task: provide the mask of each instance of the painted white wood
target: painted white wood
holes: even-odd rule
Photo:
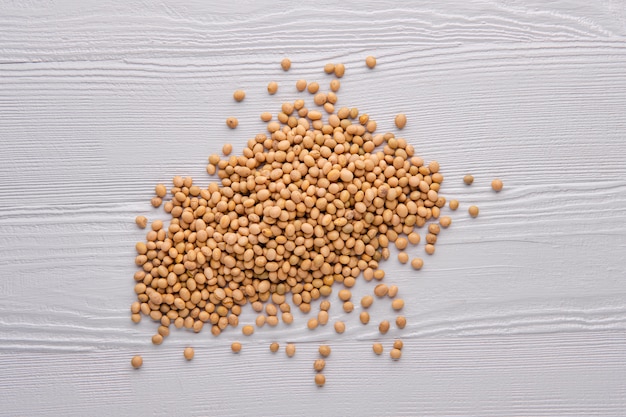
[[[622,1],[429,1],[415,6],[389,1],[325,1],[293,8],[292,2],[177,2],[148,4],[138,1],[0,0],[0,363],[0,416],[149,415],[153,416],[256,415],[616,416],[626,414],[626,63],[626,3]],[[325,85],[331,78],[321,71],[327,61],[347,64],[337,104],[358,108],[377,121],[380,131],[392,130],[396,112],[409,115],[403,135],[426,160],[437,159],[446,178],[441,194],[462,201],[451,228],[442,233],[435,254],[418,273],[392,259],[385,264],[388,282],[397,284],[406,303],[407,329],[379,337],[375,325],[360,326],[357,311],[347,316],[335,300],[330,319],[344,319],[349,330],[340,337],[329,326],[310,332],[299,313],[293,326],[258,330],[238,356],[229,352],[230,343],[243,337],[233,329],[217,338],[178,330],[160,347],[150,345],[153,323],[131,324],[128,307],[133,300],[133,246],[144,234],[133,224],[135,215],[166,218],[149,204],[155,183],[188,174],[206,186],[205,159],[230,141],[239,153],[247,139],[264,129],[258,115],[298,96],[294,83],[299,77]],[[324,389],[314,387],[312,363],[320,342],[332,344]],[[268,352],[272,340],[297,342],[295,358]],[[405,340],[402,360],[392,363],[387,353],[395,336]],[[373,322],[394,317],[388,302],[377,302],[372,309]],[[505,190],[496,196],[488,185],[495,176],[504,179]],[[135,372],[128,364],[133,354],[144,355],[144,368]],[[374,339],[385,343],[385,356],[376,358],[370,350]],[[359,282],[353,292],[359,298],[372,290],[372,283]],[[188,364],[181,355],[186,345],[196,347],[196,358]],[[237,104],[230,97],[236,88],[247,89],[246,101]],[[271,97],[264,90],[269,80],[279,82],[279,93]],[[480,205],[481,216],[471,220],[465,210],[471,204]],[[293,60],[292,70],[285,74],[278,64],[285,55]],[[378,57],[378,66],[370,71],[363,63],[369,53]],[[223,121],[235,114],[240,127],[231,132]],[[460,180],[465,173],[475,174],[475,184],[467,188]],[[420,245],[409,254],[424,256]],[[253,320],[249,309],[241,320]]]

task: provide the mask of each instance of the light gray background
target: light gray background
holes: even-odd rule
[[[293,2],[182,2],[30,0],[0,0],[0,361],[0,415],[13,416],[139,416],[264,415],[611,416],[626,414],[626,142],[626,3],[622,1],[424,1],[417,5],[394,1],[324,1],[293,8]],[[133,245],[145,234],[133,225],[136,214],[165,218],[149,205],[155,183],[190,174],[203,186],[210,182],[204,170],[207,156],[232,141],[236,152],[263,127],[259,113],[278,110],[281,102],[299,97],[293,84],[300,77],[326,85],[331,78],[321,71],[327,61],[347,64],[337,104],[357,107],[377,121],[380,131],[393,130],[393,115],[404,111],[410,120],[402,134],[426,160],[438,159],[446,178],[441,193],[463,204],[420,273],[389,260],[386,282],[397,284],[406,304],[407,328],[380,338],[375,327],[358,325],[358,312],[343,314],[334,296],[331,318],[346,320],[348,331],[340,337],[328,327],[309,332],[301,315],[292,326],[258,330],[237,357],[228,351],[231,341],[243,339],[238,329],[218,337],[175,330],[161,347],[149,343],[156,326],[146,320],[135,326],[128,317],[133,298]],[[320,341],[332,344],[324,389],[314,387],[312,364]],[[372,341],[382,340],[387,351],[397,335],[406,343],[398,363],[371,354]],[[271,340],[297,342],[295,358],[267,351]],[[372,320],[394,317],[388,302],[377,302]],[[488,186],[495,176],[504,179],[505,190],[496,196]],[[135,372],[128,363],[134,354],[143,354],[145,367]],[[247,100],[237,105],[230,96],[237,87],[247,90]],[[188,344],[196,347],[196,358],[187,364],[181,353]],[[481,206],[481,216],[472,221],[465,210],[471,203]],[[371,283],[360,282],[353,293],[359,298],[373,289]],[[238,130],[230,131],[223,121],[234,114],[241,121]],[[374,71],[365,68],[364,57],[371,54],[379,59]],[[285,55],[293,61],[292,70],[285,74],[278,64]],[[477,179],[472,187],[463,186],[461,177],[470,171]],[[269,97],[265,84],[277,80],[280,93]],[[254,318],[246,309],[242,323]],[[420,245],[410,255],[424,254]]]

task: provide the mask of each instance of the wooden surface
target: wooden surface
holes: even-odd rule
[[[249,415],[615,416],[626,415],[626,1],[425,1],[418,7],[391,1],[323,2],[291,8],[292,2],[185,2],[0,0],[0,363],[0,415],[7,416],[156,416]],[[132,221],[137,214],[166,218],[148,205],[155,185],[177,175],[192,175],[201,186],[210,181],[204,170],[207,156],[231,141],[239,153],[246,140],[262,130],[261,111],[277,111],[282,100],[299,98],[293,85],[299,77],[325,84],[331,79],[321,71],[325,62],[344,62],[347,68],[337,103],[367,112],[383,131],[393,130],[393,115],[403,111],[410,119],[402,134],[426,160],[438,159],[446,178],[441,193],[462,203],[422,271],[415,272],[391,259],[384,265],[388,282],[399,285],[409,325],[380,338],[375,327],[358,325],[358,312],[343,315],[335,298],[331,319],[345,319],[349,330],[339,338],[329,327],[310,332],[299,314],[293,326],[258,330],[237,357],[229,351],[230,342],[243,339],[238,329],[218,337],[176,330],[159,348],[149,343],[156,326],[146,320],[135,326],[128,317],[133,298],[133,245],[144,236]],[[312,365],[319,342],[332,344],[324,389],[314,387]],[[297,342],[295,358],[268,352],[272,340]],[[394,336],[405,340],[403,358],[395,364],[387,355]],[[388,303],[377,302],[372,313],[375,321],[394,316]],[[385,343],[385,356],[375,358],[370,349],[374,339]],[[135,372],[128,363],[133,354],[144,355],[144,368]],[[488,186],[494,177],[503,178],[505,190],[496,195]],[[249,93],[244,103],[235,104],[230,95],[238,87]],[[190,344],[196,348],[196,359],[186,363],[181,350]],[[229,131],[223,121],[234,114],[241,121],[238,130]],[[272,79],[279,83],[279,94],[270,97],[264,88]],[[368,71],[363,60],[370,53],[378,58],[378,67]],[[285,74],[278,64],[285,55],[293,60],[292,70]],[[354,296],[371,292],[373,285],[359,281]],[[479,204],[481,217],[470,220],[465,208]],[[475,184],[466,188],[460,180],[465,173],[475,174]],[[252,313],[246,309],[242,321],[251,321]],[[424,254],[421,246],[410,255]]]

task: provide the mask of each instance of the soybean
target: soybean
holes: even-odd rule
[[[230,117],[226,119],[226,123],[229,128],[234,129],[238,126],[238,119],[234,117]]]
[[[339,299],[343,301],[349,301],[352,295],[350,291],[345,289],[343,289],[339,291],[338,295]]]
[[[388,294],[387,292],[388,297],[393,298],[396,296],[399,290],[399,288],[395,285],[391,285],[390,287],[389,285]]]
[[[278,89],[278,85],[276,82],[272,81],[273,82],[268,83],[267,90],[270,95],[274,95],[277,91]]]
[[[131,364],[133,368],[138,369],[142,366],[143,362],[143,360],[141,356],[137,355],[138,356],[133,356],[131,360]]]
[[[325,376],[322,374],[320,373],[315,375],[315,382],[317,386],[321,387],[325,385],[326,379],[325,381]]]
[[[340,334],[344,333],[346,328],[345,324],[341,321],[336,321],[334,324],[334,328],[336,332]]]
[[[163,198],[166,196],[167,192],[167,190],[164,184],[157,184],[155,187],[155,192],[158,197]]]
[[[448,216],[442,216],[439,220],[439,225],[440,223],[441,227],[446,228],[450,226],[452,222],[451,218]]]
[[[372,296],[368,295],[365,295],[361,300],[361,306],[364,308],[368,308],[372,305],[374,300]]]
[[[399,360],[401,357],[402,353],[400,349],[393,348],[390,352],[390,357],[394,360]]]
[[[388,286],[385,284],[378,284],[374,289],[374,293],[377,297],[381,298],[387,295],[389,290]]]
[[[341,78],[344,76],[345,72],[345,68],[344,64],[339,63],[341,64],[336,64],[334,70],[335,75],[337,78]]]
[[[390,327],[390,323],[386,320],[384,320],[380,322],[379,327],[379,332],[382,334],[386,334],[388,331]]]
[[[148,220],[145,216],[137,216],[135,219],[135,221],[137,225],[139,228],[143,229],[147,226]]]
[[[319,88],[319,84],[316,82],[312,82],[308,84],[307,89],[309,93],[314,94],[318,92]]]
[[[403,264],[405,264],[408,262],[409,258],[408,254],[405,252],[399,252],[397,257],[399,262]]]
[[[424,263],[422,258],[413,258],[411,262],[412,269],[419,270],[423,267]]]
[[[395,310],[401,310],[404,306],[404,300],[400,299],[394,299],[392,303],[392,308]]]
[[[413,245],[416,245],[420,243],[421,238],[419,234],[414,232],[411,232],[407,237],[409,242]]]
[[[189,361],[193,359],[195,354],[195,352],[193,348],[191,347],[186,347],[183,352],[183,355],[185,359]]]
[[[319,353],[322,357],[327,357],[331,354],[331,350],[330,346],[326,345],[320,345],[318,349]]]
[[[406,126],[407,120],[406,115],[401,113],[401,114],[396,115],[395,119],[394,120],[395,124],[398,129],[402,129]]]
[[[237,102],[241,102],[245,97],[245,91],[241,90],[235,90],[234,94],[233,92],[233,97]]]
[[[362,324],[368,324],[370,320],[370,316],[368,312],[364,311],[362,313],[361,311],[359,318]]]

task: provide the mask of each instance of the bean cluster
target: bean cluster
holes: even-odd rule
[[[232,155],[232,145],[224,144],[222,156],[214,154],[209,157],[206,172],[220,179],[205,188],[194,184],[191,177],[174,177],[169,189],[163,184],[156,185],[152,205],[162,207],[172,217],[167,224],[160,220],[152,221],[145,240],[136,244],[135,302],[131,306],[132,321],[138,322],[144,314],[160,324],[151,341],[160,345],[172,326],[200,332],[207,326],[215,337],[229,327],[238,327],[242,307],[248,304],[259,314],[254,324],[242,326],[243,336],[252,336],[256,327],[293,323],[292,306],[308,314],[315,300],[329,297],[339,284],[338,297],[347,313],[354,310],[350,289],[360,275],[367,281],[383,279],[385,275],[379,264],[390,256],[390,245],[396,245],[401,263],[410,261],[404,250],[408,245],[420,245],[421,239],[417,229],[426,228],[424,251],[432,256],[441,230],[451,225],[451,218],[440,214],[447,201],[439,192],[444,179],[437,161],[424,162],[407,141],[391,132],[378,133],[376,122],[356,108],[344,107],[336,108],[339,79],[346,73],[344,64],[326,64],[324,71],[335,76],[325,92],[317,82],[297,81],[296,90],[313,95],[312,107],[307,107],[304,98],[282,103],[277,114],[261,113],[267,131],[249,139],[240,155]],[[381,283],[374,288],[375,297],[392,297],[392,309],[401,311],[405,301],[396,297],[399,288]],[[328,323],[329,300],[322,300],[318,314],[306,324],[312,330]],[[370,323],[368,309],[374,297],[364,296],[360,303],[364,310],[360,314],[361,324]],[[402,341],[396,341],[390,357],[399,360]],[[400,113],[394,120],[399,129],[406,127],[406,115]],[[383,319],[378,325],[381,334],[388,333],[391,323]],[[423,268],[424,260],[417,257],[410,264],[416,270]],[[345,332],[345,323],[337,320],[333,325],[337,333]],[[326,364],[323,358],[314,362],[314,370],[321,372]],[[232,96],[237,102],[244,100],[246,93],[238,89]],[[404,328],[407,319],[399,315],[395,321],[397,328]],[[139,227],[148,227],[148,220],[141,215],[136,220]],[[269,94],[277,93],[278,83],[270,82],[267,89]],[[233,129],[238,126],[237,118],[229,117],[226,124]],[[231,345],[233,352],[241,352],[242,344],[237,341]],[[287,344],[287,356],[295,355],[295,345]],[[373,69],[377,60],[368,56],[366,66]],[[286,58],[280,65],[286,72],[292,66]],[[188,348],[183,355],[190,361],[193,357],[193,349]],[[314,381],[321,386],[326,382],[319,372]],[[141,357],[132,361],[134,367],[141,366]],[[374,353],[382,352],[382,346],[374,344]],[[454,199],[449,206],[455,210],[459,203]],[[503,187],[498,181],[493,188],[498,191]],[[270,347],[273,352],[279,350],[276,342]],[[474,216],[479,212],[472,207],[469,212]]]

